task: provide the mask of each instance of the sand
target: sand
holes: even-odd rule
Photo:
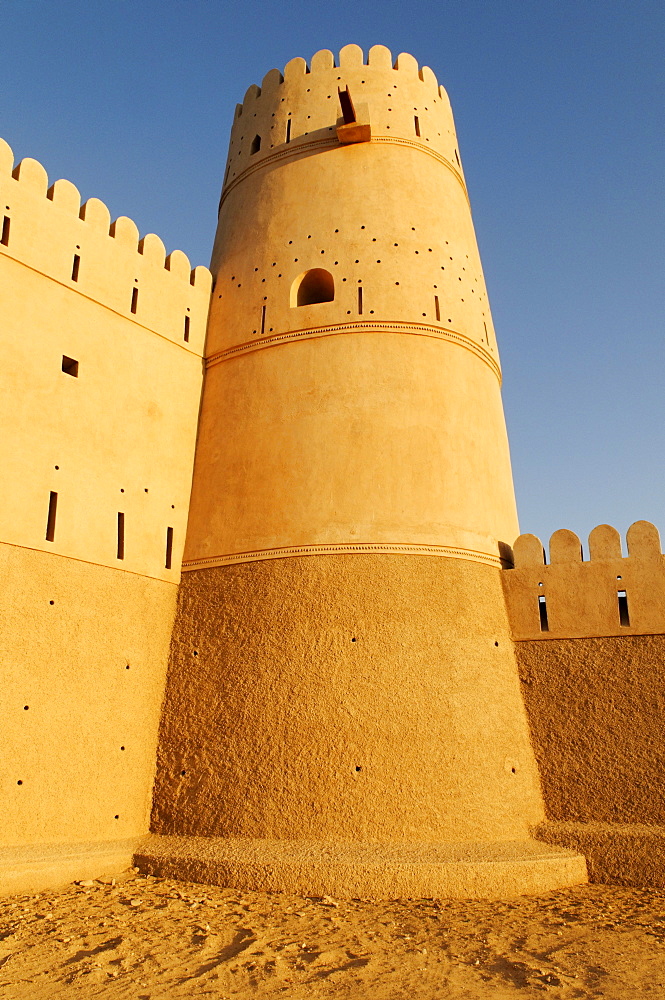
[[[152,1000],[183,998],[354,998],[428,1000],[528,1000],[532,997],[644,999],[665,997],[665,891],[594,885],[559,891],[537,898],[521,897],[501,902],[409,900],[384,902],[319,899],[232,890],[140,876],[133,871],[117,878],[68,886],[64,890],[0,899],[0,997],[4,1000],[52,1000],[59,997]]]

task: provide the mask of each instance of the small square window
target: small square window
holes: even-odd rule
[[[63,355],[62,358],[62,371],[67,374],[77,378],[79,370],[79,361]]]

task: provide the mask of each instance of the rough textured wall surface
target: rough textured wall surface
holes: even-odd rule
[[[382,841],[523,839],[543,812],[500,583],[500,570],[462,560],[420,556],[343,554],[271,560],[189,572],[183,575],[161,728],[152,830],[162,834]]]
[[[539,767],[547,815],[550,820],[642,824],[665,824],[665,753],[662,736],[665,707],[665,635],[632,636],[516,642],[515,646],[523,692]]]
[[[0,544],[0,655],[3,671],[0,730],[3,734],[0,768],[3,808],[0,814],[0,845],[24,845],[123,840],[142,834],[147,829],[156,740],[176,590],[172,584],[55,555]],[[84,877],[73,871],[69,877]]]

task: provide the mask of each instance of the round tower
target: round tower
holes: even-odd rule
[[[207,838],[206,861],[187,869],[189,877],[308,892],[478,895],[552,887],[584,879],[582,859],[529,841],[528,827],[544,817],[502,594],[500,573],[518,529],[500,387],[499,359],[449,101],[431,70],[376,45],[365,60],[361,48],[349,44],[336,61],[329,50],[269,72],[236,109],[211,268],[215,276],[207,348],[207,363],[180,603],[162,726],[153,829],[166,837],[157,853],[182,852],[169,837]]]

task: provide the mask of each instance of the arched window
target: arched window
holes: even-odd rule
[[[250,155],[254,154],[260,150],[261,144],[261,137],[257,134],[254,138],[251,143],[250,150]]]
[[[323,268],[315,268],[304,272],[293,284],[291,294],[291,306],[301,306],[334,300],[334,280],[332,274]]]

